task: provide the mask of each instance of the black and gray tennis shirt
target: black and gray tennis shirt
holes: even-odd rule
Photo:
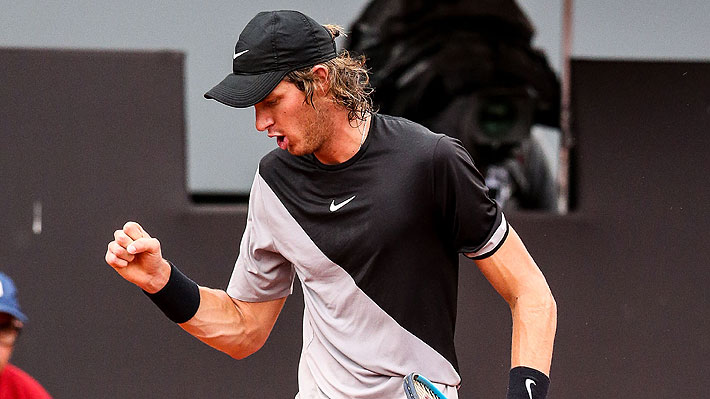
[[[300,392],[320,392],[331,398],[402,398],[402,377],[413,371],[419,372],[432,381],[454,387],[460,383],[454,344],[454,331],[457,307],[458,253],[464,253],[479,257],[490,256],[507,237],[508,226],[498,205],[489,198],[480,173],[476,170],[469,155],[457,140],[431,132],[420,125],[400,118],[373,114],[369,136],[356,155],[343,164],[323,165],[312,155],[298,157],[280,149],[270,152],[261,161],[251,189],[247,224],[240,247],[240,251],[227,291],[234,298],[251,302],[278,299],[290,294],[295,275],[300,279],[304,295],[303,346],[299,368]]]

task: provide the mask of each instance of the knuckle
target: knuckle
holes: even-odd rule
[[[120,250],[120,246],[116,241],[112,241],[109,245],[109,251],[110,251],[115,254],[116,252]]]
[[[126,240],[127,238],[127,237],[126,233],[122,230],[116,230],[114,234],[114,241],[118,242],[122,242]]]
[[[113,266],[114,263],[116,259],[116,256],[111,252],[107,252],[105,256],[105,259],[108,264],[112,266]]]

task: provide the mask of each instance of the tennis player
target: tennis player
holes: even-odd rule
[[[233,72],[204,96],[236,108],[255,106],[256,128],[274,138],[278,147],[261,159],[251,188],[246,229],[241,241],[239,254],[226,292],[199,286],[163,257],[159,241],[134,222],[127,222],[108,246],[106,261],[122,276],[142,289],[171,320],[205,343],[238,359],[251,355],[265,343],[297,276],[304,293],[303,347],[298,372],[300,398],[404,398],[402,378],[414,371],[426,376],[451,399],[455,399],[461,381],[454,347],[459,253],[469,256],[512,309],[513,326],[508,398],[540,399],[546,397],[556,324],[556,305],[544,277],[486,188],[468,153],[459,142],[409,121],[372,112],[364,60],[337,53],[334,39],[341,31],[338,27],[321,25],[296,10],[258,13],[242,31],[233,54]]]

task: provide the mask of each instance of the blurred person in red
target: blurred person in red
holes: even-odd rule
[[[9,363],[15,344],[27,318],[21,311],[17,297],[17,290],[11,278],[0,271],[0,398],[7,399],[43,399],[51,397],[43,387],[31,376],[17,367]]]

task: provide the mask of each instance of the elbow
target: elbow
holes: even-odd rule
[[[548,289],[548,295],[546,296],[545,305],[545,309],[547,309],[548,313],[550,316],[550,318],[554,320],[556,325],[557,315],[557,304],[555,299],[551,292]]]
[[[536,293],[537,301],[541,307],[548,310],[551,314],[556,314],[557,310],[557,305],[554,297],[551,291],[547,285],[545,285],[544,289],[542,289]]]
[[[227,352],[226,353],[232,358],[237,360],[241,360],[246,358],[252,354],[256,352],[256,350],[251,350],[248,348],[241,347],[239,348],[233,349]]]
[[[257,351],[240,351],[236,352],[231,352],[227,354],[234,359],[239,360],[245,359],[246,358],[252,354],[256,352]]]
[[[537,295],[537,299],[538,307],[549,316],[549,318],[556,320],[557,316],[557,304],[555,299],[551,291],[546,287],[545,291]]]
[[[552,293],[546,283],[545,286],[519,295],[514,297],[508,301],[511,308],[514,314],[520,312],[533,314],[537,317],[541,317],[556,322],[557,316],[557,303]]]
[[[239,360],[245,359],[254,353],[257,352],[260,347],[241,347],[239,348],[231,351],[227,353],[228,355],[234,359]]]
[[[246,358],[259,350],[265,343],[269,333],[264,334],[264,331],[254,330],[252,331],[247,331],[240,335],[239,341],[230,346],[230,349],[226,353],[233,358],[239,360]]]

